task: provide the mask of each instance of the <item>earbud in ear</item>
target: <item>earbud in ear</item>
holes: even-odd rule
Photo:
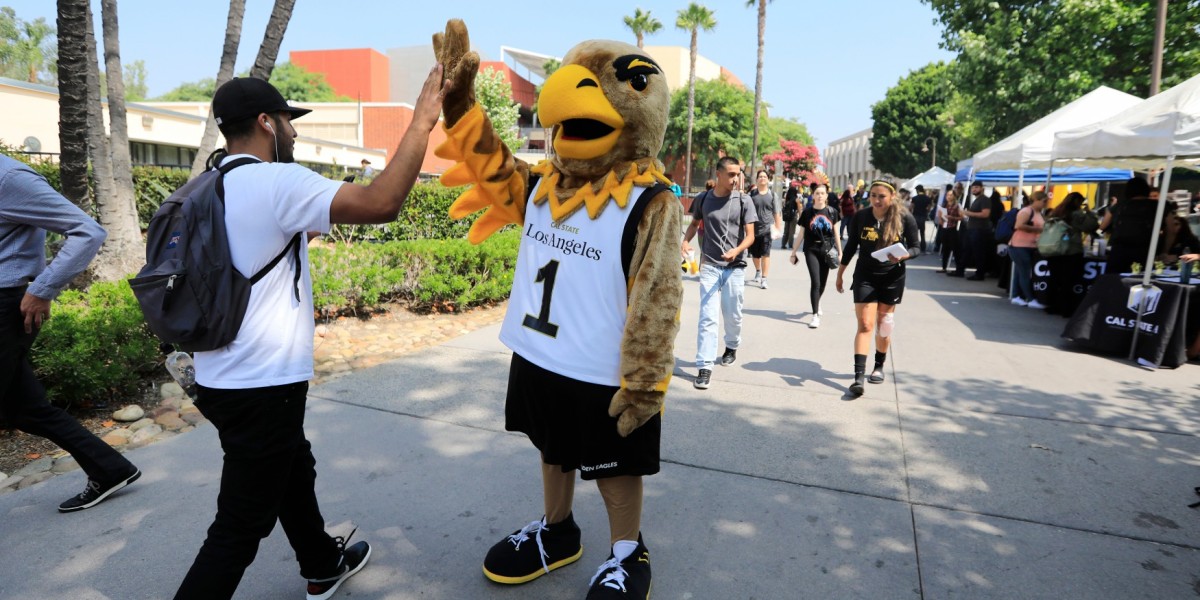
[[[275,134],[272,124],[268,121],[265,120],[262,122],[265,127],[274,134]]]

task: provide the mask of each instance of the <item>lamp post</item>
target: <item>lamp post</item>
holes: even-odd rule
[[[932,142],[931,167],[932,168],[936,166],[936,145],[937,139],[931,136],[925,139],[921,149],[922,153],[930,151],[929,143]]]

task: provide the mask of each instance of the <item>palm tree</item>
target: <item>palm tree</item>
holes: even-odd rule
[[[274,7],[266,28],[261,46],[254,65],[250,72],[250,76],[264,80],[269,80],[277,58],[281,44],[293,10],[296,0],[275,0]]]
[[[689,4],[687,8],[679,10],[676,24],[677,28],[690,31],[690,65],[689,76],[687,126],[687,139],[685,161],[685,193],[691,194],[692,156],[692,139],[694,123],[696,68],[696,62],[698,54],[698,30],[711,31],[717,25],[713,11],[695,2]]]
[[[232,78],[240,39],[245,8],[245,0],[230,0],[225,38],[216,81],[216,89]],[[218,133],[218,129],[210,107],[208,116],[201,142],[191,169],[191,177],[195,177],[203,171],[209,157],[215,148]]]
[[[61,152],[60,157],[60,173],[63,195],[89,213],[91,208],[88,193],[87,170],[87,48],[86,35],[88,20],[88,0],[58,0],[57,7],[59,102],[60,124],[59,131]]]
[[[764,56],[766,15],[766,6],[769,0],[747,0],[746,6],[751,7],[757,5],[758,17],[757,21],[758,29],[757,63],[753,120],[753,131],[751,155],[751,173],[755,173],[760,158],[758,154],[760,117],[762,97],[763,60]]]
[[[644,35],[655,33],[661,29],[662,23],[657,19],[651,16],[650,10],[643,12],[641,8],[637,8],[633,16],[627,16],[623,17],[624,24],[636,35],[636,44],[638,48],[644,48]]]

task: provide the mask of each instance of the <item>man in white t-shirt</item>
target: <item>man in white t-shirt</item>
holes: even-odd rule
[[[312,287],[306,245],[300,244],[299,251],[289,252],[253,286],[242,326],[233,342],[216,350],[196,353],[197,409],[216,426],[225,456],[216,514],[206,539],[174,598],[214,599],[231,598],[246,568],[252,563],[259,544],[279,521],[296,554],[309,599],[325,599],[368,561],[371,549],[365,541],[347,547],[348,538],[327,535],[315,494],[315,460],[302,429],[308,385],[314,373],[312,360],[314,325]],[[226,225],[233,264],[242,274],[256,273],[279,255],[296,235],[328,233],[332,223],[385,223],[394,220],[417,178],[432,127],[438,122],[442,93],[441,65],[430,72],[415,106],[411,124],[397,148],[395,157],[368,187],[329,180],[293,162],[295,131],[290,121],[311,111],[290,106],[271,84],[254,78],[235,78],[216,91],[211,108],[228,146],[212,160],[218,167],[246,157],[252,161],[227,171],[223,181]]]

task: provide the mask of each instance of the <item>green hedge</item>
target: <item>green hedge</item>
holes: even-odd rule
[[[448,217],[449,206],[465,188],[447,188],[436,182],[420,182],[413,187],[408,198],[395,221],[385,225],[336,225],[330,233],[332,239],[343,242],[367,241],[384,242],[429,239],[464,239],[478,214],[455,222]]]
[[[494,236],[476,247],[463,240],[416,240],[381,243],[336,244],[311,250],[315,311],[324,315],[370,312],[385,302],[404,301],[415,310],[459,310],[503,300],[509,294],[520,239],[518,231],[510,230]]]
[[[146,374],[151,373],[161,360],[157,341],[145,326],[141,311],[127,283],[123,281],[94,283],[85,292],[66,290],[57,298],[51,311],[52,317],[44,324],[31,353],[31,359],[51,401],[57,404],[66,405],[84,401],[127,397],[135,392]]]

